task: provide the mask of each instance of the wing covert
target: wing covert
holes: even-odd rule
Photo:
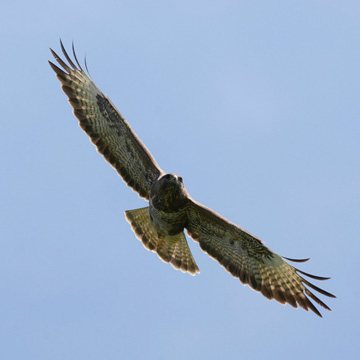
[[[106,97],[84,71],[78,61],[73,47],[73,54],[77,65],[76,66],[67,53],[61,41],[60,40],[62,51],[68,63],[67,65],[51,48],[52,55],[64,70],[63,70],[49,61],[50,65],[55,72],[62,85],[62,88],[68,97],[70,103],[74,110],[74,114],[78,119],[81,127],[89,136],[91,140],[96,146],[99,153],[103,154],[105,158],[117,171],[130,188],[138,192],[139,196],[148,199],[151,186],[153,182],[163,172],[156,162],[149,151],[133,131],[130,126],[113,104],[108,97]]]
[[[228,270],[234,277],[238,277],[243,284],[247,284],[255,290],[260,292],[269,299],[275,299],[283,304],[288,303],[294,307],[300,306],[306,310],[310,309],[319,316],[321,315],[309,298],[313,300],[326,309],[331,310],[328,306],[315,296],[305,285],[329,297],[335,296],[315,286],[298,274],[298,271],[302,274],[318,280],[324,280],[328,279],[307,274],[293,267],[279,256],[264,245],[261,240],[204,206],[191,199],[188,211],[188,221],[186,225],[187,232],[194,240],[198,241],[202,250],[206,252]]]

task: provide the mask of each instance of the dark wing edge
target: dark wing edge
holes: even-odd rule
[[[318,280],[327,280],[328,278],[311,275],[295,268],[283,259],[299,262],[307,261],[309,259],[289,259],[278,255],[265,246],[262,241],[238,226],[232,223],[212,210],[198,203],[191,199],[188,211],[188,221],[186,225],[187,232],[194,240],[199,242],[201,249],[207,253],[216,260],[229,272],[235,277],[239,278],[244,285],[248,284],[253,289],[261,293],[270,300],[274,299],[283,304],[288,303],[296,308],[299,306],[306,310],[310,309],[317,315],[322,317],[322,315],[310,300],[311,299],[324,308],[331,311],[328,306],[311,292],[308,287],[328,297],[335,298],[334,295],[314,285],[299,274]]]
[[[62,85],[62,89],[68,97],[68,101],[73,108],[73,112],[79,121],[81,128],[86,132],[97,149],[118,172],[129,187],[138,192],[139,196],[148,200],[151,186],[154,180],[158,178],[163,172],[147,148],[133,131],[130,126],[113,104],[100,90],[82,68],[76,56],[73,44],[72,49],[76,65],[66,51],[60,39],[61,49],[68,63],[67,65],[51,48],[50,50],[55,59],[63,69],[48,61]],[[87,68],[85,59],[85,67]]]

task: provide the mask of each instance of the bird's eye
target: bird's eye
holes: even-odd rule
[[[179,175],[178,180],[182,183],[183,182],[183,178],[180,176]]]
[[[163,177],[168,180],[172,177],[170,176],[172,175],[168,174]]]

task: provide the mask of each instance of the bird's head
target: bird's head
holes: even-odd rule
[[[161,176],[158,180],[154,182],[150,192],[150,197],[154,205],[158,207],[162,204],[162,205],[167,207],[176,208],[181,205],[187,200],[188,196],[187,192],[183,183],[183,180],[181,176],[175,174],[169,173]]]
[[[184,186],[182,177],[178,175],[172,173],[168,173],[160,177],[158,181],[158,190],[166,192],[170,191],[171,192],[175,195],[176,194],[181,194],[185,188]]]
[[[181,176],[171,173],[170,173],[162,176],[159,180],[162,184],[173,184],[179,186],[183,186],[183,180]]]

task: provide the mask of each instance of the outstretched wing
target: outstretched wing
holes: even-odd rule
[[[188,233],[192,238],[200,243],[200,247],[229,271],[234,277],[238,277],[243,284],[248,284],[254,289],[260,292],[269,299],[275,299],[283,304],[288,303],[294,307],[300,306],[306,310],[310,309],[321,317],[320,313],[309,299],[310,298],[329,311],[331,309],[314,295],[305,285],[324,295],[331,297],[335,296],[317,287],[302,277],[299,273],[318,280],[324,280],[328,279],[307,274],[295,268],[289,264],[281,257],[269,249],[257,238],[219,215],[213,211],[190,199],[188,211],[188,222],[186,226]],[[300,262],[309,260],[304,260],[292,260]]]
[[[52,54],[63,70],[49,61],[50,65],[55,72],[62,85],[63,90],[69,98],[69,102],[74,109],[74,115],[79,119],[80,125],[84,131],[88,134],[100,153],[104,155],[105,159],[113,166],[122,177],[125,182],[142,197],[148,199],[151,186],[154,180],[158,178],[162,171],[148,150],[133,131],[130,126],[113,104],[98,88],[95,84],[86,74],[78,62],[73,46],[73,53],[77,66],[73,62],[65,50],[61,41],[60,41],[63,54],[69,63],[67,64],[51,49]]]

